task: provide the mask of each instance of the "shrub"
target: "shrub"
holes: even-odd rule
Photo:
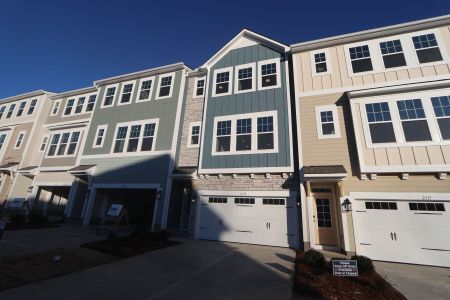
[[[148,233],[145,227],[141,226],[139,227],[138,227],[132,232],[130,236],[135,239],[140,240],[144,240],[148,237]]]
[[[315,250],[312,249],[305,252],[304,256],[304,260],[306,264],[314,266],[318,266],[321,267],[325,265],[325,259],[322,253],[319,252]]]
[[[166,241],[170,238],[170,234],[167,230],[163,229],[164,230],[160,230],[157,235],[158,240],[162,242]]]
[[[333,269],[332,264],[333,261],[342,260],[346,260],[346,258],[337,257],[333,257],[329,262],[329,267],[331,271]]]
[[[356,255],[351,257],[352,260],[356,260],[357,262],[358,270],[359,274],[367,274],[373,272],[375,269],[373,263],[371,259],[365,256]]]
[[[25,214],[14,214],[9,217],[9,221],[14,224],[23,224],[25,222],[26,218]]]

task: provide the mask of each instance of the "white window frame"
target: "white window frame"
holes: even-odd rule
[[[38,152],[40,152],[41,153],[46,151],[50,136],[49,134],[44,134],[40,144],[39,145]],[[43,144],[45,144],[44,149],[41,149]]]
[[[61,100],[58,100],[54,101],[50,114],[52,116],[54,116],[58,114],[61,106]],[[56,109],[56,111],[54,114],[54,110]]]
[[[95,110],[95,106],[98,100],[98,93],[91,93],[86,95],[86,99],[85,106],[83,112],[86,113],[91,113]],[[92,111],[87,111],[88,106],[89,102],[89,99],[92,98],[90,97],[95,95],[96,97],[94,103],[94,105]]]
[[[26,115],[27,105],[28,107],[28,101],[26,100],[24,101],[20,101],[16,114],[16,117],[22,117],[22,116]],[[20,107],[22,103],[25,103],[24,107],[23,107],[21,115],[19,116],[19,112],[21,108]]]
[[[257,69],[258,83],[258,90],[262,90],[273,89],[281,87],[281,75],[280,62],[280,58],[274,58],[272,59],[265,60],[261,61],[258,61],[257,65],[258,71]],[[262,87],[262,66],[267,64],[271,64],[275,62],[277,71],[276,76],[277,84],[273,86],[266,87]]]
[[[11,119],[14,115],[17,105],[17,103],[14,103],[10,104],[7,111],[6,110],[6,115],[5,119]],[[11,112],[10,116],[8,117],[9,112]],[[13,107],[12,111],[11,108],[11,107]]]
[[[265,111],[253,113],[221,116],[215,117],[214,120],[213,136],[211,156],[234,155],[257,154],[274,153],[278,153],[279,149],[278,140],[278,129],[277,110],[271,111]],[[273,117],[273,127],[274,145],[274,149],[270,149],[260,150],[257,149],[258,135],[257,128],[257,119],[260,117]],[[252,119],[252,133],[251,131],[252,141],[251,150],[236,151],[236,128],[238,119],[248,119]],[[230,150],[231,151],[221,152],[216,151],[217,129],[217,124],[221,121],[231,121]]]
[[[207,86],[206,83],[206,76],[202,76],[204,77],[196,77],[194,83],[193,89],[193,93],[192,97],[195,98],[199,98],[204,97]],[[203,91],[202,95],[197,95],[197,85],[199,80],[204,80],[204,84]]]
[[[212,92],[212,97],[220,97],[224,96],[231,95],[233,91],[233,67],[226,67],[228,68],[223,68],[214,70],[213,74],[212,83],[213,81]],[[216,94],[216,86],[217,82],[216,81],[218,72],[219,73],[223,73],[225,72],[229,72],[229,79],[228,83],[229,83],[228,91],[229,92],[225,93]]]
[[[72,115],[79,115],[84,113],[85,111],[86,106],[88,99],[86,96],[87,95],[78,95],[74,104],[73,110],[71,114]],[[77,107],[79,106],[78,104],[81,98],[84,98],[83,103],[81,107],[81,111],[78,113],[76,113]]]
[[[118,99],[117,106],[121,106],[130,104],[132,103],[134,90],[135,90],[136,82],[135,80],[130,80],[132,81],[122,82]],[[125,85],[130,85],[128,84],[132,84],[132,89],[131,89],[129,102],[123,103],[121,102],[124,90]]]
[[[450,89],[440,89],[440,90],[417,92],[371,97],[358,100],[351,100],[359,104],[364,136],[367,148],[383,148],[402,147],[421,146],[444,145],[450,145],[450,140],[444,140],[442,139],[437,119],[435,116],[431,101],[431,97],[450,95]],[[432,141],[420,141],[406,142],[400,117],[397,105],[397,101],[402,100],[409,100],[412,99],[421,99]],[[378,102],[388,102],[392,122],[396,139],[396,142],[390,143],[379,143],[373,144],[371,138],[369,124],[366,113],[365,104]]]
[[[195,122],[190,122],[189,125],[188,139],[187,148],[199,148],[200,144],[201,136],[201,121],[197,121]],[[192,128],[195,126],[199,126],[200,128],[198,136],[198,140],[199,140],[198,144],[192,144]]]
[[[176,73],[175,72],[171,72],[173,73],[161,74],[158,77],[158,82],[156,91],[155,100],[170,98],[171,98],[173,93],[175,82],[176,77],[175,76]],[[169,95],[160,97],[159,94],[160,91],[162,78],[166,78],[164,77],[172,77]]]
[[[153,95],[153,91],[155,84],[155,76],[150,76],[152,77],[148,77],[140,79],[139,86],[137,93],[136,99],[136,103],[151,101],[152,95]],[[139,100],[142,89],[142,85],[144,81],[152,81],[151,86],[149,90],[149,97],[146,99]]]
[[[105,139],[108,127],[107,123],[102,125],[98,125],[96,129],[95,135],[93,143],[92,148],[102,148],[104,144]],[[97,140],[99,137],[99,133],[102,128],[104,131],[100,145],[98,145],[96,144]]]
[[[76,157],[82,141],[84,130],[83,130],[79,128],[75,128],[75,129],[66,130],[62,130],[52,131],[49,135],[48,143],[47,144],[44,157],[50,159],[54,158],[71,157]],[[72,134],[75,132],[80,132],[77,144],[73,154],[68,155],[67,153],[69,149],[70,143],[72,138]],[[61,138],[64,133],[69,133],[69,137],[68,139],[66,148],[63,155],[57,155],[61,142]],[[55,153],[53,156],[49,156],[48,153],[50,149],[52,139],[55,134],[60,134],[60,137],[57,144],[56,148]]]
[[[17,136],[16,141],[15,141],[13,149],[18,150],[16,149],[20,149],[23,144],[24,140],[25,140],[26,132],[26,131],[22,130],[24,131],[19,131],[18,135]],[[16,144],[20,143],[19,144],[19,145]]]
[[[111,146],[110,153],[113,156],[127,156],[139,154],[140,155],[144,155],[153,154],[155,151],[158,133],[159,122],[159,118],[150,119],[135,121],[119,123],[116,124]],[[152,150],[148,151],[141,151],[140,149],[142,145],[144,129],[145,125],[149,123],[155,123],[155,133],[153,139]],[[127,152],[126,150],[128,146],[131,127],[135,125],[142,125],[139,139],[138,146],[137,146],[139,150],[134,152]],[[125,137],[124,152],[119,153],[115,153],[114,150],[117,133],[119,127],[124,127],[126,126],[128,127],[127,132]]]
[[[38,99],[36,98],[30,100],[29,105],[27,105],[26,110],[27,110],[26,115],[30,115],[34,115],[34,114],[36,111],[36,107],[38,103]],[[35,103],[32,113],[30,114],[29,111],[30,110],[32,106],[33,100],[36,100]]]
[[[118,91],[120,95],[120,92],[118,86],[120,84],[113,84],[105,86],[100,108],[102,109],[105,108],[113,107],[115,103],[116,98],[118,98],[117,93],[118,95]],[[110,105],[104,105],[105,99],[106,99],[107,91],[109,88],[113,88],[111,87],[115,87],[115,92],[112,101]]]
[[[6,107],[6,105],[2,105],[4,106],[0,106],[0,112],[1,110],[0,115],[0,119],[4,118],[2,117],[5,116],[5,112],[7,112]]]
[[[237,94],[256,91],[256,79],[257,75],[256,70],[256,63],[247,63],[249,64],[236,65],[234,68],[234,93]],[[239,77],[238,79],[239,70],[244,69],[248,69],[246,68],[251,68],[252,70],[252,87],[251,89],[239,91],[238,89],[239,87]]]
[[[334,139],[341,138],[340,126],[339,121],[337,107],[336,105],[324,105],[322,106],[316,106],[315,108],[316,122],[316,127],[317,135],[318,139]],[[321,112],[325,112],[323,111],[332,111],[333,121],[335,132],[334,134],[324,135],[322,131]]]
[[[405,70],[420,67],[431,66],[450,63],[449,57],[446,46],[441,36],[439,28],[425,30],[396,35],[387,37],[344,45],[345,57],[348,76],[351,77],[385,72]],[[435,35],[443,60],[429,63],[419,63],[412,39],[412,37],[431,33]],[[385,68],[382,56],[381,49],[379,43],[384,42],[391,41],[396,39],[400,40],[407,65],[393,68]],[[371,71],[357,73],[353,73],[350,57],[349,48],[363,45],[368,45],[372,61],[373,70]]]
[[[311,68],[313,76],[317,76],[328,75],[332,73],[330,55],[329,49],[327,48],[323,49],[312,51],[310,53]],[[315,54],[321,54],[319,53],[324,53],[325,55],[325,61],[327,69],[327,71],[325,72],[317,73],[316,70]]]
[[[75,106],[76,106],[76,102],[77,98],[75,97],[70,97],[66,99],[66,101],[64,109],[62,115],[62,117],[66,117],[71,116],[73,115]],[[66,110],[68,106],[69,100],[73,100],[72,99],[74,100],[71,110],[69,114],[65,114]]]
[[[431,100],[432,97],[440,97],[438,96],[430,96],[431,107],[432,109],[432,113],[436,121],[436,127],[439,133],[440,140],[445,141],[449,141],[444,139],[443,138],[442,133],[440,129],[440,127],[438,121],[440,119],[449,119],[450,117],[450,116],[442,116],[438,117],[435,112]],[[450,90],[448,95],[439,95],[442,96],[450,96]],[[423,105],[423,100],[422,103]]]

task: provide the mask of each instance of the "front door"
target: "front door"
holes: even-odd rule
[[[336,218],[336,203],[334,193],[334,189],[331,187],[321,187],[319,188],[313,188],[313,217],[312,215],[314,226],[315,244],[326,246],[338,246],[338,234]]]

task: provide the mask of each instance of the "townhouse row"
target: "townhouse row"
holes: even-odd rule
[[[41,91],[7,98],[0,102],[1,200],[5,207],[10,200],[25,199],[33,210],[79,220],[85,225],[101,223],[111,204],[123,204],[133,224],[144,224],[155,230],[166,228],[185,232],[192,238],[310,249],[314,248],[362,254],[373,259],[450,267],[450,151],[450,15],[297,44],[289,46],[244,29],[200,67],[192,69],[181,63],[95,81],[92,87],[57,94]]]

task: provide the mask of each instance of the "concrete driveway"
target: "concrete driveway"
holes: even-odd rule
[[[9,290],[0,293],[0,299],[109,299],[292,299],[291,293],[295,251],[289,249],[218,242],[183,240],[183,244],[132,258],[52,279]]]
[[[413,300],[415,299],[419,300],[427,299],[434,300],[450,298],[450,268],[443,268],[423,266],[382,262],[373,262],[378,273],[384,277],[388,281],[398,290],[409,299]]]

